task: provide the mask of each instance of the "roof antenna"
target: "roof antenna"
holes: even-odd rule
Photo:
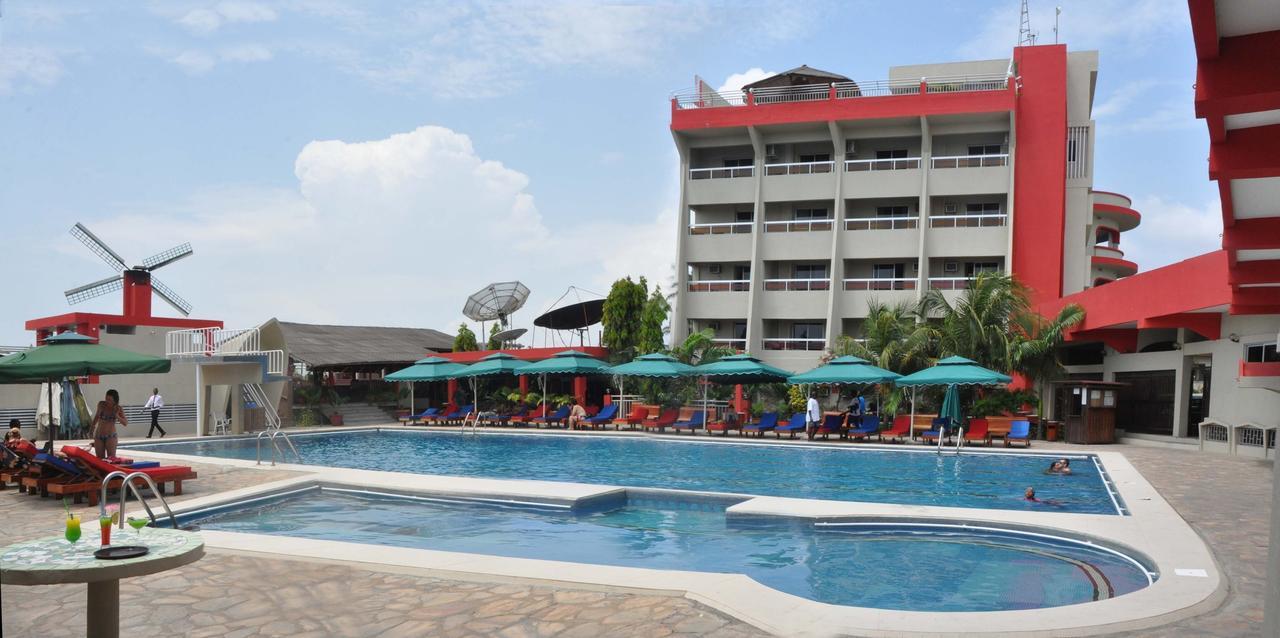
[[[1057,44],[1059,43],[1059,19],[1062,12],[1062,7],[1058,5],[1055,9],[1054,38],[1054,43]]]
[[[1030,26],[1028,0],[1021,0],[1020,19],[1019,35],[1018,46],[1034,46],[1037,38],[1037,34],[1031,30]]]

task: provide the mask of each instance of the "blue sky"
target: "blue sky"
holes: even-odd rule
[[[672,269],[677,179],[667,97],[701,75],[714,85],[755,68],[777,72],[803,63],[861,79],[884,79],[890,65],[1007,57],[1017,37],[1017,1],[964,2],[480,3],[345,3],[323,0],[101,3],[0,0],[0,232],[6,256],[0,344],[30,343],[23,320],[69,311],[61,291],[110,273],[66,233],[79,220],[132,261],[188,240],[197,254],[160,272],[160,277],[196,306],[192,316],[223,319],[229,327],[249,326],[273,316],[288,320],[456,328],[464,296],[491,281],[523,279],[535,293],[516,323],[525,323],[572,285],[601,292],[620,274],[645,274],[666,284]],[[1221,230],[1215,191],[1206,174],[1207,133],[1193,114],[1194,57],[1185,3],[1172,0],[1061,2],[1061,40],[1074,49],[1099,49],[1095,186],[1132,195],[1145,221],[1121,241],[1128,254],[1147,269],[1216,248]],[[1053,41],[1053,2],[1032,2],[1032,24],[1043,43]],[[119,298],[112,294],[75,309],[118,313]]]

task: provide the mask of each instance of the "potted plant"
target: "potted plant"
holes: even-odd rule
[[[344,420],[341,411],[341,405],[345,403],[346,399],[335,392],[330,397],[330,402],[334,409],[329,418],[331,425],[340,426],[344,424]]]

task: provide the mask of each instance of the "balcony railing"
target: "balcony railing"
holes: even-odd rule
[[[266,373],[273,375],[284,374],[285,360],[283,349],[262,350],[259,328],[242,329],[199,328],[193,329],[169,331],[166,335],[166,357],[174,358],[225,356],[259,358],[265,359]]]
[[[830,289],[830,279],[822,278],[824,279],[764,279],[764,285],[766,291],[824,291]]]
[[[929,216],[930,228],[966,228],[989,227],[1001,227],[1007,225],[1007,213],[983,213],[981,214],[935,215]]]
[[[688,283],[688,292],[745,292],[750,290],[750,280],[721,280],[709,281],[706,280],[702,281],[692,281]]]
[[[970,277],[930,277],[928,280],[929,288],[939,290],[962,290],[967,289],[974,278]]]
[[[750,177],[754,176],[754,166],[739,166],[737,167],[727,167],[693,168],[689,169],[690,180],[719,179]]]
[[[704,86],[676,92],[670,97],[677,109],[749,107],[772,104],[912,95],[919,95],[922,91],[930,94],[981,91],[1002,91],[1009,87],[1009,77],[1005,74],[977,74],[965,76],[943,76],[919,79],[876,80],[781,87],[769,87],[743,91],[718,92]]]
[[[689,235],[751,234],[754,222],[746,221],[748,222],[735,222],[692,224],[689,227]]]
[[[833,226],[833,221],[829,219],[820,219],[818,220],[792,221],[766,221],[764,225],[765,232],[798,232],[821,231],[831,231]]]
[[[931,163],[932,168],[936,169],[959,168],[990,167],[1006,166],[1008,162],[1008,153],[1001,154],[945,156],[936,156],[932,158]]]
[[[827,341],[823,338],[765,338],[762,343],[765,350],[812,351],[820,351],[825,349]]]
[[[845,160],[845,172],[859,172],[874,171],[919,169],[921,157],[906,157],[904,158],[879,159]]]
[[[1093,251],[1094,255],[1096,256],[1120,259],[1124,258],[1124,252],[1118,248],[1116,248],[1104,245],[1095,245]]]
[[[896,230],[917,229],[919,217],[913,216],[900,216],[898,217],[845,218],[845,230]]]
[[[726,338],[713,338],[711,342],[715,345],[730,347],[736,350],[745,350],[746,346],[746,339]]]
[[[774,163],[765,165],[765,175],[771,175],[827,174],[834,170],[834,161],[818,161],[816,162]]]
[[[915,290],[919,281],[915,278],[847,278],[842,281],[844,282],[844,291],[878,291],[901,290]]]

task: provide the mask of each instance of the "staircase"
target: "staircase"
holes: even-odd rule
[[[394,424],[398,421],[394,416],[377,406],[365,403],[347,402],[335,410],[343,415],[343,423],[347,426],[357,426]]]

